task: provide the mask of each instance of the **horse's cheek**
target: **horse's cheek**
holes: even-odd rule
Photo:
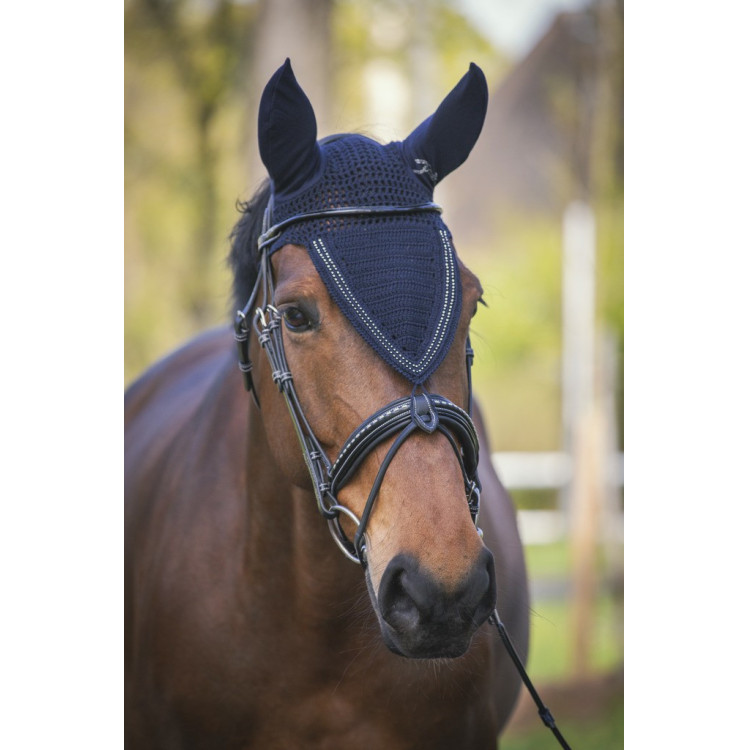
[[[293,425],[291,418],[280,394],[276,390],[271,399],[267,410],[265,402],[261,411],[265,429],[265,433],[269,448],[277,468],[285,478],[295,485],[303,487],[309,487],[310,479]]]

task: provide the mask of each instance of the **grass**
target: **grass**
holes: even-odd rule
[[[545,702],[545,685],[563,685],[574,678],[574,646],[575,634],[572,602],[569,595],[563,593],[560,597],[539,597],[531,603],[531,645],[527,671]],[[603,704],[599,712],[586,720],[565,714],[561,709],[573,710],[549,700],[548,705],[567,741],[574,750],[615,750],[623,747],[624,729],[624,701],[621,693],[617,698]],[[618,671],[623,664],[622,600],[604,590],[597,598],[594,608],[592,634],[589,644],[589,675],[606,675]],[[526,546],[526,556],[530,579],[535,582],[569,580],[572,568],[572,556],[570,546],[565,540],[554,544]],[[559,746],[551,732],[539,721],[537,726],[529,727],[511,726],[499,746],[504,750],[551,750]],[[605,575],[604,557],[600,557],[599,575]]]
[[[530,578],[557,578],[570,576],[572,564],[570,545],[568,540],[547,544],[525,545],[525,553],[527,566]]]
[[[566,601],[547,601],[532,605],[531,622],[531,643],[528,670],[533,679],[545,681],[564,680],[573,674],[573,650],[574,630],[571,604]],[[593,636],[590,645],[590,668],[593,673],[605,673],[616,669],[622,662],[622,650],[620,634],[621,620],[617,604],[609,598],[600,597],[595,605]]]
[[[603,714],[589,721],[561,721],[560,717],[556,717],[559,728],[569,745],[576,750],[616,750],[624,747],[624,701],[620,698]],[[505,734],[498,746],[502,750],[553,750],[560,747],[552,732],[540,722],[538,728]]]
[[[528,669],[533,679],[556,680],[568,678],[573,672],[574,619],[572,602],[568,594],[562,598],[539,598],[531,602],[531,643]],[[589,648],[590,668],[593,673],[607,672],[617,668],[622,662],[623,654],[622,631],[622,602],[604,591],[597,598],[593,613],[593,631]],[[526,557],[530,580],[537,582],[545,581],[560,582],[570,579],[572,564],[572,556],[570,546],[566,540],[552,544],[526,546]],[[603,565],[598,573],[604,574]]]

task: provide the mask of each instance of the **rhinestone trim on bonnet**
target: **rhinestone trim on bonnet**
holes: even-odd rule
[[[483,72],[474,64],[436,109],[405,140],[384,145],[362,135],[348,134],[317,141],[317,124],[312,106],[297,82],[288,59],[270,79],[261,98],[258,122],[259,150],[273,184],[268,226],[285,226],[267,248],[270,254],[289,243],[305,247],[331,296],[351,324],[381,358],[415,385],[423,384],[442,363],[453,342],[460,315],[462,299],[457,260],[450,233],[440,217],[439,208],[423,210],[432,203],[435,185],[466,159],[480,133],[487,108],[487,87]],[[367,207],[368,212],[301,218],[307,214]]]
[[[449,350],[460,317],[461,293],[455,253],[449,231],[436,212],[388,216],[328,217],[289,226],[270,247],[270,253],[289,243],[305,247],[333,299],[357,331],[384,361],[414,383],[422,383],[436,370]],[[273,219],[276,224],[291,216],[323,209],[356,206],[412,206],[431,201],[432,193],[411,173],[396,142],[383,146],[363,136],[351,135],[321,144],[322,172],[312,188],[273,204]]]

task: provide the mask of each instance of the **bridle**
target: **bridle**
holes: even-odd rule
[[[235,330],[240,366],[244,376],[246,389],[251,392],[258,406],[260,401],[252,379],[252,364],[249,354],[250,324],[269,361],[273,380],[285,399],[311,479],[319,511],[326,518],[334,540],[348,559],[367,567],[365,536],[367,525],[386,472],[400,447],[415,432],[442,433],[451,445],[461,468],[469,511],[476,527],[479,513],[481,488],[477,474],[479,447],[478,437],[470,415],[445,397],[414,387],[410,395],[396,399],[373,414],[354,430],[333,462],[327,457],[304,414],[285,355],[280,314],[273,304],[273,284],[269,247],[288,226],[298,222],[339,217],[410,214],[443,211],[438,205],[430,202],[413,206],[391,206],[334,208],[296,215],[269,227],[272,205],[271,201],[264,214],[263,229],[258,241],[259,269],[254,288],[244,308],[236,314]],[[355,474],[367,456],[380,444],[396,435],[379,469],[360,518],[336,500],[338,493]],[[355,524],[356,531],[352,540],[348,538],[341,525],[342,513]],[[473,352],[467,338],[466,355],[470,405],[471,401],[471,368]],[[260,292],[263,296],[251,318],[251,310]]]
[[[264,213],[262,232],[258,239],[259,269],[253,289],[243,309],[237,312],[235,320],[235,338],[238,347],[239,363],[246,386],[260,409],[260,400],[253,381],[249,339],[251,326],[269,360],[273,380],[285,399],[313,485],[319,511],[326,518],[334,540],[347,558],[367,568],[365,537],[366,528],[386,472],[397,451],[410,436],[419,430],[429,434],[439,431],[449,440],[462,471],[469,511],[480,537],[482,533],[477,524],[480,506],[481,486],[477,475],[479,442],[471,416],[471,371],[473,352],[467,337],[466,353],[469,405],[468,413],[443,396],[413,389],[411,394],[387,404],[362,423],[349,437],[333,464],[327,457],[304,414],[285,355],[279,311],[273,306],[273,282],[269,248],[285,228],[297,222],[340,217],[407,214],[443,211],[433,202],[410,206],[345,207],[298,214],[270,226],[274,198],[272,194]],[[360,518],[337,501],[337,494],[352,477],[374,448],[393,435],[397,435],[379,469]],[[571,749],[555,724],[554,718],[535,690],[496,610],[490,618],[538,709],[540,717],[565,750]],[[354,537],[351,541],[342,528],[340,518],[342,513],[356,525]],[[262,291],[262,302],[251,316],[251,309]]]

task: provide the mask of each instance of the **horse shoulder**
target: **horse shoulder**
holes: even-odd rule
[[[158,697],[168,682],[170,692],[195,689],[194,674],[216,675],[222,655],[202,646],[208,632],[233,627],[226,603],[234,586],[238,561],[227,554],[242,531],[238,509],[242,501],[248,400],[235,362],[232,333],[228,328],[203,334],[156,364],[129,388],[125,397],[125,608],[126,686],[139,710],[134,712],[132,722],[163,726],[170,711]],[[154,663],[160,663],[162,687],[152,684]],[[149,719],[150,712],[166,712],[157,719]],[[128,730],[132,736],[140,730],[135,725]]]

